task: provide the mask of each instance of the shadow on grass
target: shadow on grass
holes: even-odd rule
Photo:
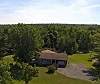
[[[47,72],[49,71],[45,72],[45,73],[51,75],[49,74],[54,74],[54,72]]]
[[[94,81],[97,79],[97,75],[91,70],[83,70],[81,71],[87,75],[85,76],[91,76],[91,79],[89,80]]]
[[[97,68],[90,68],[90,70],[96,74],[98,78],[99,77],[100,79],[100,67],[95,67]]]
[[[96,78],[100,78],[100,63],[98,64],[96,64],[95,62],[91,65],[96,68],[89,68],[89,73],[93,73],[92,74],[94,73],[96,76]],[[94,56],[96,57],[92,57],[87,60],[90,61],[91,61],[91,62],[95,59],[99,57]]]
[[[90,68],[88,74],[90,74],[90,77],[92,75],[93,77],[92,81],[97,80],[98,80],[99,77],[100,79],[100,66],[99,68],[97,67],[93,68]]]

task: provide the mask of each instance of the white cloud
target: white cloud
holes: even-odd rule
[[[83,5],[88,5],[90,1],[91,0],[75,0],[74,4],[75,3],[76,5],[85,6]]]
[[[2,10],[6,8],[0,8]]]
[[[95,4],[97,5],[91,5],[84,8],[87,8],[88,9],[100,7],[100,4]]]
[[[27,4],[21,1],[18,2],[21,3],[23,5],[27,5]]]

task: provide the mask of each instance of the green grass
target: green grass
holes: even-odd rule
[[[53,74],[47,74],[46,71],[47,73],[47,68],[45,67],[37,67],[39,70],[39,76],[38,77],[34,77],[29,83],[30,84],[93,84],[91,82],[83,80],[72,78],[65,76],[57,72],[56,72]],[[2,59],[6,62],[13,63],[14,63],[12,56],[7,56]],[[17,81],[14,81],[14,84],[25,84],[25,82],[23,81],[19,81],[21,82]]]
[[[86,81],[73,78],[67,77],[57,72],[56,72],[53,74],[48,74],[44,72],[47,72],[47,68],[43,67],[38,67],[39,69],[39,76],[34,78],[33,79],[33,80],[28,83],[31,84],[93,84],[90,82]],[[15,83],[13,84],[23,84],[26,82],[20,81],[22,82],[15,81]]]
[[[77,54],[69,55],[68,58],[69,62],[76,63],[84,64],[85,65],[89,68],[93,68],[92,63],[92,61],[87,61],[94,56],[93,53],[91,57],[90,58],[90,53],[86,53],[88,54]]]

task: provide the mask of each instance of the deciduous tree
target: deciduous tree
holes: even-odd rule
[[[33,68],[31,65],[30,65],[26,63],[18,63],[18,62],[14,65],[12,65],[11,70],[10,68],[11,72],[12,75],[15,80],[19,80],[19,81],[21,80],[25,81],[26,84],[30,83],[28,82],[31,81],[33,77],[37,77],[39,72],[39,71],[35,66],[35,64]]]
[[[13,80],[11,76],[11,73],[9,71],[10,67],[9,64],[6,64],[2,61],[0,61],[0,84],[13,84]]]
[[[11,29],[12,31],[10,33],[10,37],[9,35],[10,42],[11,42],[14,49],[15,53],[14,59],[17,61],[22,62],[29,62],[32,57],[33,57],[38,53],[42,46],[43,42],[39,33],[39,31],[34,28],[33,27],[22,24],[18,24],[17,26]]]

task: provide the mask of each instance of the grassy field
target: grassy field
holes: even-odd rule
[[[92,61],[87,61],[91,58],[95,56],[92,54],[90,58],[90,53],[86,53],[88,54],[77,54],[69,55],[68,60],[70,61],[68,62],[76,63],[80,63],[85,65],[89,68],[93,68],[92,63]]]
[[[32,79],[33,80],[28,83],[31,84],[93,84],[91,82],[77,79],[73,78],[67,77],[57,72],[56,72],[53,74],[47,74],[46,71],[47,73],[47,68],[45,67],[37,67],[39,70],[39,76]],[[12,60],[12,56],[7,56],[2,59],[6,62],[12,63],[13,62],[14,64],[13,58]],[[25,82],[23,81],[18,82],[20,81],[14,81],[15,83],[13,84],[25,84]]]

